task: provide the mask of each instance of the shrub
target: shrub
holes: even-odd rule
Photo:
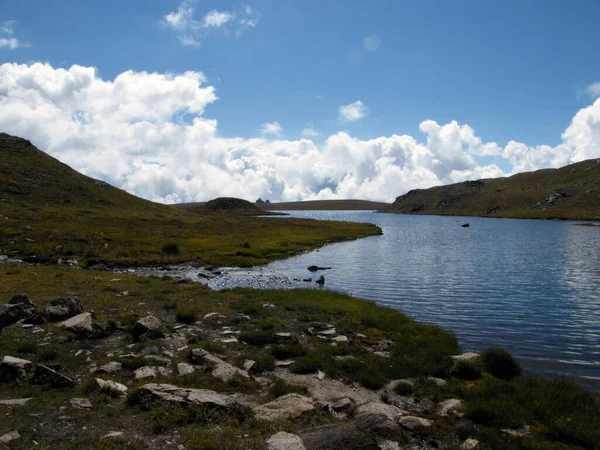
[[[307,354],[307,349],[303,345],[299,344],[284,344],[280,345],[274,345],[271,350],[271,352],[275,358],[280,359],[285,359],[303,356]]]
[[[285,382],[281,380],[277,380],[269,389],[269,393],[274,397],[279,397],[291,393],[306,394],[307,390],[305,387],[296,386],[290,385]]]
[[[455,365],[451,371],[451,376],[461,380],[472,381],[479,379],[482,377],[481,369],[478,364],[471,361],[458,361]]]
[[[197,318],[197,316],[196,312],[190,309],[178,309],[176,313],[176,320],[179,322],[187,324],[191,324],[195,322]]]
[[[414,388],[412,384],[407,382],[398,382],[394,390],[398,395],[405,396],[409,395],[413,392]]]
[[[162,249],[162,253],[166,255],[176,255],[180,253],[180,250],[178,244],[173,242],[168,242],[163,245]]]
[[[509,380],[520,376],[522,371],[520,363],[506,350],[501,348],[492,348],[484,351],[481,355],[480,360],[485,371],[497,378],[505,380]]]
[[[239,338],[242,341],[254,346],[263,346],[274,342],[276,338],[275,334],[270,331],[257,330],[259,331],[254,331],[242,333]]]

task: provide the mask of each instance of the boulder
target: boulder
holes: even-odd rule
[[[357,418],[369,416],[379,416],[379,425],[377,425],[377,429],[390,429],[392,430],[397,428],[397,421],[402,415],[407,414],[407,412],[395,406],[383,403],[374,402],[370,402],[358,407],[355,415]]]
[[[9,304],[24,304],[33,308],[36,309],[36,305],[32,302],[31,301],[26,294],[17,294],[12,297],[12,298],[9,302]]]
[[[268,450],[306,450],[303,442],[301,438],[297,435],[285,432],[279,432],[268,438],[266,442]]]
[[[0,443],[3,444],[7,444],[15,440],[20,439],[20,435],[18,431],[14,430],[14,431],[9,432],[1,436],[0,437]]]
[[[125,396],[127,392],[128,388],[124,385],[120,383],[109,380],[104,380],[99,378],[95,378],[96,383],[101,391],[105,392],[115,397]]]
[[[103,373],[112,373],[117,372],[122,370],[122,363],[120,362],[113,361],[106,364],[104,365],[99,367],[96,371],[96,372]]]
[[[19,406],[23,406],[33,398],[31,397],[27,398],[13,399],[0,399],[0,405],[5,406],[12,406],[10,407]]]
[[[314,410],[314,402],[312,398],[306,397],[295,393],[291,393],[280,397],[268,403],[258,406],[253,409],[258,419],[270,421],[297,417],[306,412]]]
[[[75,380],[58,372],[59,366],[51,367],[44,365],[38,365],[31,380],[32,384],[46,385],[52,388],[66,388],[73,387],[77,384]]]
[[[78,298],[58,298],[51,301],[43,310],[43,315],[50,321],[62,321],[77,315],[83,313],[83,306]]]
[[[32,362],[27,360],[22,359],[9,356],[5,356],[0,364],[0,382],[10,382],[23,377],[32,370],[33,366]]]
[[[140,368],[134,371],[135,379],[138,380],[151,378],[155,378],[157,375],[156,371],[153,367],[145,366]]]
[[[173,385],[165,384],[156,384],[153,383],[144,385],[140,389],[141,393],[155,399],[175,403],[195,405],[202,405],[226,409],[243,409],[245,408],[232,397],[228,395],[218,393],[214,391],[202,389],[195,389],[181,388]]]
[[[195,372],[195,368],[191,365],[186,363],[178,363],[177,366],[178,374],[179,376],[183,376],[188,375]]]
[[[399,423],[401,426],[409,430],[413,431],[418,429],[431,427],[434,423],[430,420],[414,416],[405,416],[400,418]]]
[[[103,331],[102,327],[95,322],[92,312],[85,312],[77,315],[57,324],[57,326],[71,332],[79,337],[92,337],[100,335]]]
[[[460,448],[462,450],[478,450],[480,449],[480,445],[478,440],[470,438],[467,438],[462,444]]]
[[[236,376],[239,376],[246,379],[250,379],[250,376],[247,371],[241,369],[199,348],[191,349],[189,356],[192,362],[202,366],[206,370],[211,372],[213,376],[225,382],[228,382]]]
[[[162,323],[159,319],[155,317],[150,315],[138,320],[134,325],[133,330],[133,334],[136,339],[143,335],[150,332],[153,333],[159,333],[162,327]]]
[[[81,409],[89,409],[93,408],[91,403],[88,399],[82,398],[73,398],[69,400],[69,404],[73,407]]]
[[[438,414],[441,416],[447,416],[451,413],[456,413],[457,409],[458,409],[462,406],[462,402],[457,399],[449,399],[439,403],[438,408]]]
[[[0,304],[0,329],[13,324],[21,320],[25,320],[32,316],[36,313],[35,307],[30,306],[24,303],[17,303],[15,304]]]

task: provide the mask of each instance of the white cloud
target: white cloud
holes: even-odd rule
[[[234,18],[234,15],[228,12],[221,12],[214,10],[205,15],[203,19],[203,27],[220,27],[229,21]]]
[[[6,64],[0,65],[0,130],[29,139],[40,148],[87,175],[102,179],[142,197],[163,202],[202,201],[225,195],[253,200],[260,197],[278,201],[335,198],[366,198],[389,201],[411,189],[480,178],[505,175],[497,165],[482,165],[478,155],[496,154],[501,150],[497,144],[483,141],[470,126],[453,121],[443,125],[427,119],[419,126],[424,136],[394,135],[362,140],[341,131],[325,138],[321,146],[308,139],[285,140],[276,136],[281,127],[277,122],[267,123],[268,138],[221,137],[215,120],[205,117],[205,109],[217,99],[214,88],[207,85],[203,73],[163,74],[127,71],[110,80],[102,79],[93,67],[73,66],[69,69],[56,69],[47,64]],[[557,166],[600,155],[600,99],[579,111],[563,134],[561,145],[531,147],[510,141],[497,156],[510,162],[513,172]]]
[[[374,52],[378,50],[381,45],[381,40],[375,35],[369,35],[363,39],[363,47],[366,51],[370,52]]]
[[[5,22],[0,23],[0,49],[5,48],[10,50],[14,50],[20,47],[29,47],[32,45],[27,42],[24,42],[14,37],[14,28],[17,22],[15,20],[3,21]]]
[[[320,134],[319,132],[312,127],[307,127],[302,131],[301,136],[304,138],[309,139],[318,137]]]
[[[265,136],[269,135],[278,137],[282,135],[283,131],[283,129],[279,123],[275,121],[276,122],[267,122],[262,124],[260,129],[261,135]]]
[[[339,110],[340,119],[344,121],[354,121],[362,119],[368,115],[370,109],[361,101],[359,100],[355,102],[347,105],[343,105],[339,107],[338,112]]]
[[[589,95],[594,98],[596,98],[600,97],[600,82],[596,82],[591,84],[586,87],[585,92]]]
[[[225,11],[211,10],[199,19],[195,18],[194,0],[181,0],[176,11],[171,12],[167,14],[162,18],[161,23],[164,27],[171,29],[176,35],[182,45],[198,47],[205,38],[212,32],[220,31],[223,35],[228,36],[234,34],[238,36],[246,29],[250,27],[255,27],[261,15],[248,6],[241,6],[230,11]]]

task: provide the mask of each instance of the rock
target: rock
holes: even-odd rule
[[[0,437],[0,443],[3,444],[7,444],[15,440],[20,439],[20,435],[18,431],[14,430],[14,431],[9,432],[1,436]]]
[[[101,366],[97,369],[97,372],[104,373],[113,373],[122,370],[122,363],[113,361],[105,365]]]
[[[32,316],[36,313],[35,307],[30,306],[24,303],[19,303],[15,304],[0,304],[0,330],[5,327],[13,324],[21,320],[25,320]]]
[[[256,362],[252,360],[245,360],[244,364],[243,365],[244,370],[245,370],[248,372],[255,366]]]
[[[477,439],[467,438],[462,444],[460,448],[462,450],[479,450],[480,446],[479,441],[475,440]]]
[[[349,338],[347,336],[342,335],[331,338],[333,339],[331,340],[337,343],[347,343],[349,342]]]
[[[189,356],[189,357],[191,361],[196,363],[200,363],[200,364],[204,362],[204,357],[209,353],[204,350],[200,348],[195,348],[190,351]]]
[[[209,313],[204,316],[204,320],[211,319],[224,319],[227,317],[217,312],[211,312],[213,313]]]
[[[350,408],[354,403],[350,398],[346,397],[343,398],[339,400],[338,400],[332,404],[331,405],[331,409],[332,409],[337,412],[344,411]]]
[[[319,335],[326,336],[331,336],[337,334],[337,332],[335,328],[329,328],[329,329],[321,331],[318,332]]]
[[[379,450],[400,450],[402,449],[399,444],[398,442],[393,441],[389,440],[385,440],[378,443]]]
[[[430,420],[414,416],[405,416],[400,418],[399,423],[401,426],[412,431],[421,428],[427,428],[433,425],[433,422]]]
[[[102,439],[111,438],[118,438],[123,437],[124,433],[120,431],[111,431],[102,437]]]
[[[319,370],[318,372],[317,370],[317,379],[321,381],[325,379],[326,375],[324,372]]]
[[[397,419],[407,412],[395,406],[376,402],[370,402],[358,407],[356,411],[356,418],[367,416],[380,416],[380,423],[376,428],[397,429]]]
[[[195,368],[191,365],[186,363],[178,363],[177,366],[178,374],[179,376],[183,376],[188,375],[195,372]]]
[[[156,367],[154,368],[159,376],[168,377],[172,375],[172,370],[168,368],[164,367]]]
[[[0,399],[0,405],[5,406],[12,406],[10,407],[19,406],[24,406],[28,401],[32,400],[31,396],[30,398],[12,399]]]
[[[77,315],[83,313],[83,307],[78,298],[58,298],[51,301],[47,307],[43,309],[43,315],[50,321],[62,321]]]
[[[124,385],[120,383],[109,380],[105,380],[98,378],[94,379],[101,391],[105,392],[113,396],[117,397],[126,395],[128,388]]]
[[[467,352],[459,355],[452,355],[451,357],[456,361],[471,361],[471,362],[476,360],[479,358],[479,354],[471,352]]]
[[[18,294],[13,296],[11,300],[10,299],[9,304],[24,304],[27,306],[34,307],[32,308],[36,309],[36,305],[32,302],[31,301],[26,294]]]
[[[148,366],[144,366],[135,370],[134,375],[136,380],[139,380],[151,378],[155,378],[157,375],[156,370],[152,367]]]
[[[324,285],[325,281],[325,280],[324,276],[319,276],[315,281],[315,283],[320,285]]]
[[[249,379],[250,375],[244,370],[240,369],[205,351],[206,350],[195,348],[190,353],[190,359],[197,364],[201,365],[207,370],[211,370],[213,376],[225,382],[229,381],[236,376],[241,376],[242,378]]]
[[[93,337],[101,334],[103,330],[99,325],[94,322],[93,314],[89,312],[77,315],[57,324],[57,326],[75,334],[80,337]]]
[[[443,379],[435,377],[430,377],[427,377],[427,381],[439,387],[443,387],[447,385],[447,381]]]
[[[266,442],[268,450],[306,450],[303,442],[301,438],[297,435],[285,432],[279,432],[268,438]]]
[[[321,267],[314,265],[310,265],[312,266],[307,267],[307,270],[313,272],[315,272],[319,270],[327,270],[332,268],[330,267]]]
[[[464,223],[464,224],[460,226],[462,227],[470,227],[470,224],[468,223]]]
[[[55,369],[60,367],[57,365],[53,368],[46,365],[38,365],[32,378],[31,384],[46,385],[52,388],[64,388],[73,387],[77,384],[75,380],[60,373]]]
[[[228,395],[218,393],[214,391],[202,389],[195,389],[181,388],[173,385],[165,384],[155,384],[147,384],[141,387],[140,391],[144,394],[154,398],[169,402],[218,407],[226,409],[242,409],[245,408],[232,397]]]
[[[138,320],[134,325],[133,330],[133,335],[136,339],[143,335],[150,332],[153,333],[159,333],[162,327],[162,323],[159,319],[155,317],[150,315]]]
[[[91,403],[88,399],[82,398],[73,398],[69,400],[69,404],[73,407],[81,409],[89,409],[93,408]]]
[[[280,397],[268,403],[258,406],[253,409],[258,419],[270,421],[297,417],[306,412],[314,410],[313,399],[295,393],[291,393]]]
[[[5,356],[0,364],[0,382],[3,383],[13,381],[24,376],[32,370],[33,366],[32,362],[27,360],[22,359],[9,356]]]
[[[462,406],[462,402],[457,399],[451,399],[440,402],[438,406],[438,414],[441,416],[447,416],[451,413],[456,413],[456,410]]]
[[[501,431],[512,436],[526,438],[531,438],[533,437],[530,431],[530,427],[529,425],[525,425],[519,428],[506,429],[502,429]]]

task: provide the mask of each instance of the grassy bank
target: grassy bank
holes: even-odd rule
[[[98,322],[113,323],[114,330],[101,339],[77,339],[50,323],[39,327],[41,333],[15,325],[4,329],[0,338],[0,354],[29,359],[39,364],[59,364],[67,375],[79,380],[75,388],[54,389],[25,382],[0,384],[0,398],[33,397],[29,403],[21,407],[1,407],[0,435],[17,428],[24,438],[12,448],[28,448],[34,439],[41,448],[159,448],[167,441],[181,443],[187,448],[260,449],[271,434],[283,430],[299,434],[319,426],[333,426],[353,418],[352,408],[341,418],[318,409],[294,419],[267,422],[253,418],[249,412],[239,415],[225,415],[212,411],[146,402],[136,394],[138,388],[149,381],[133,380],[133,371],[147,363],[152,348],[166,348],[169,336],[185,331],[185,349],[173,352],[165,366],[175,371],[178,362],[187,362],[189,349],[200,347],[239,367],[248,359],[255,360],[254,380],[233,379],[226,383],[203,371],[185,377],[161,376],[151,381],[238,394],[259,404],[291,391],[307,395],[306,388],[282,380],[273,372],[276,360],[293,360],[288,372],[312,377],[321,370],[327,377],[378,391],[381,401],[393,402],[398,394],[418,405],[434,405],[446,399],[461,399],[460,416],[441,417],[426,409],[417,414],[433,420],[433,426],[418,433],[418,438],[447,449],[456,449],[466,437],[477,438],[485,449],[597,449],[600,441],[600,405],[597,398],[572,383],[561,380],[542,380],[521,375],[518,365],[510,356],[493,350],[475,362],[455,363],[451,356],[460,352],[456,337],[438,327],[419,324],[399,312],[334,292],[307,290],[277,291],[236,290],[215,292],[199,284],[182,284],[170,279],[149,278],[55,266],[28,267],[9,265],[0,266],[0,299],[6,303],[15,293],[26,293],[39,307],[55,297],[79,296],[86,310],[94,310]],[[137,319],[151,314],[162,320],[167,338],[149,337],[138,341],[131,335],[132,325]],[[93,379],[98,376],[127,384],[129,399],[114,398],[97,390]],[[338,335],[349,337],[348,342],[337,343],[306,330],[319,324],[330,324]],[[90,373],[90,367],[122,360],[123,370],[106,376]],[[92,410],[76,411],[68,403],[72,397],[87,397],[93,404]],[[237,343],[222,343],[224,326],[239,331]],[[100,438],[110,430],[126,430],[122,440],[108,442]],[[531,437],[514,437],[501,430],[527,426]],[[412,442],[414,435],[401,433],[390,437],[403,445]],[[411,379],[390,391],[385,385],[396,379]],[[290,333],[292,339],[281,341],[277,333]],[[443,387],[430,380],[431,376],[445,380]],[[120,358],[120,354],[138,354],[134,359]],[[37,414],[45,419],[32,421],[30,414]]]

